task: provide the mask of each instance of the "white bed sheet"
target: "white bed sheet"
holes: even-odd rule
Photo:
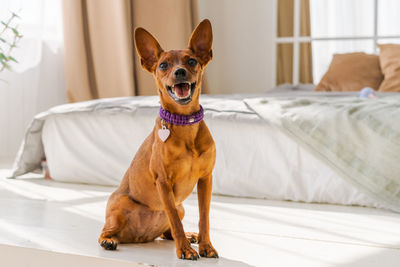
[[[210,129],[216,144],[217,156],[214,172],[213,193],[234,196],[326,203],[383,207],[341,178],[326,165],[277,129],[267,123],[246,107],[239,96],[234,99],[230,95],[230,100],[221,101],[222,98],[202,97],[202,103],[205,109],[205,121]],[[137,108],[134,112],[91,112],[60,114],[54,114],[46,119],[42,133],[43,146],[52,178],[59,181],[112,185],[118,185],[141,143],[152,130],[158,112],[157,103],[152,107]]]

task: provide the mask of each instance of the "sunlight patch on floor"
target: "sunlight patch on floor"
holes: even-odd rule
[[[210,231],[211,239],[220,256],[219,260],[210,260],[202,259],[196,263],[178,260],[175,255],[175,244],[171,241],[159,240],[144,244],[121,244],[116,252],[105,251],[96,243],[104,222],[106,202],[115,187],[94,186],[78,184],[61,183],[39,178],[32,179],[28,177],[8,180],[0,176],[0,207],[4,216],[0,216],[0,243],[15,246],[94,257],[98,259],[127,261],[133,263],[143,262],[160,266],[192,266],[196,265],[219,266],[324,266],[328,267],[337,266],[344,267],[397,266],[400,259],[400,214],[378,209],[335,205],[315,204],[213,196],[210,213]],[[194,193],[183,203],[186,212],[183,222],[185,230],[197,232],[199,215],[197,197]]]

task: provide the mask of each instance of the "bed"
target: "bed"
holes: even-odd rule
[[[296,122],[299,108],[291,114],[287,113],[277,114],[285,108],[293,108],[292,102],[288,103],[290,99],[308,107],[315,98],[320,107],[331,101],[336,108],[341,105],[341,100],[360,103],[366,107],[375,108],[390,99],[391,120],[397,120],[395,107],[398,96],[392,93],[378,93],[378,99],[359,100],[357,93],[325,93],[295,90],[291,90],[252,95],[201,96],[200,101],[205,111],[204,119],[210,129],[217,147],[217,157],[214,171],[213,193],[230,196],[351,205],[357,205],[390,209],[396,211],[400,211],[400,194],[396,189],[400,171],[390,162],[391,173],[398,173],[385,183],[378,181],[378,186],[356,172],[340,169],[331,158],[318,155],[319,150],[308,145],[299,138],[293,137],[293,132],[287,131],[282,122],[289,118]],[[152,129],[159,110],[158,96],[143,97],[115,98],[97,100],[59,106],[37,115],[29,126],[14,165],[13,177],[17,177],[25,173],[40,169],[42,160],[46,159],[52,180],[64,182],[117,186],[122,178],[139,146]],[[398,160],[399,137],[393,136],[393,160]],[[353,117],[350,111],[344,117],[342,111],[341,115],[346,123]],[[349,131],[358,134],[361,128],[357,128],[354,123],[349,123],[349,127],[356,127]],[[287,101],[276,110],[270,108],[280,101]],[[260,103],[275,101],[267,104],[265,111]],[[377,168],[381,169],[386,167],[376,163]],[[367,144],[374,140],[362,140]]]

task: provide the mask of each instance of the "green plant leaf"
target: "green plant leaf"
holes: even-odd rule
[[[18,36],[19,36],[19,33],[16,28],[11,28],[15,35]]]
[[[0,37],[0,41],[4,43],[6,43],[8,42],[4,39]]]
[[[11,69],[11,66],[7,63],[4,61],[0,61],[4,68],[9,69]]]
[[[0,53],[0,59],[3,60],[7,60],[7,58],[4,53]]]
[[[8,60],[13,61],[17,63],[19,62],[14,58],[15,57],[10,56],[9,55]]]
[[[20,18],[20,16],[13,12],[12,11],[12,16],[15,17]]]

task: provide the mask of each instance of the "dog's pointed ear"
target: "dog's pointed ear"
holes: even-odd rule
[[[201,65],[204,66],[212,59],[212,42],[213,40],[211,23],[208,19],[204,19],[196,28],[193,32],[190,39],[189,44],[189,48],[194,52],[196,56],[200,61]]]
[[[143,68],[152,73],[156,70],[156,64],[158,61],[160,55],[163,51],[156,38],[152,36],[149,32],[144,29],[139,27],[135,29],[135,33],[134,33],[136,49],[138,54],[140,58],[141,64]]]

